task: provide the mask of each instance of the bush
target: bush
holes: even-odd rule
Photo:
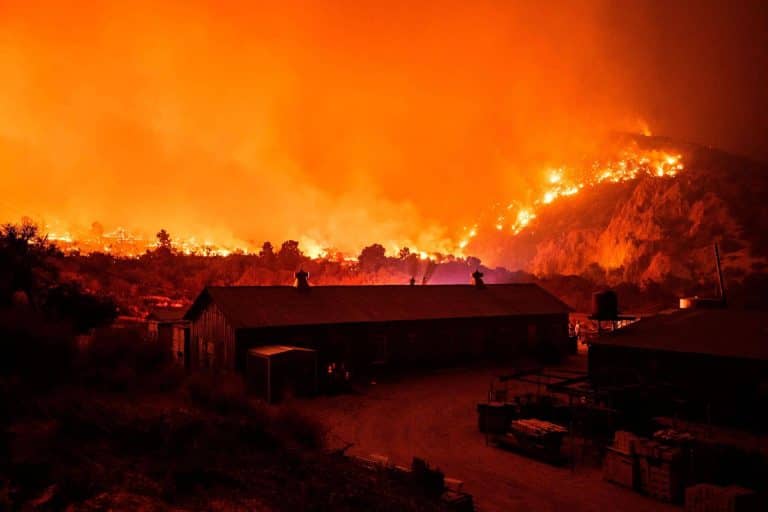
[[[286,407],[276,408],[269,407],[249,399],[243,380],[239,375],[230,373],[201,372],[190,376],[187,380],[185,388],[188,399],[195,405],[205,410],[222,415],[242,415],[246,420],[243,435],[257,435],[256,430],[262,430],[288,448],[318,449],[324,446],[325,432],[320,423],[295,409]]]
[[[23,381],[26,390],[35,390],[46,389],[58,383],[70,374],[76,351],[74,340],[71,330],[67,324],[49,322],[41,314],[26,308],[0,310],[0,349],[2,353],[0,360],[0,378],[14,378]]]
[[[173,364],[167,349],[159,343],[148,340],[139,329],[109,328],[97,331],[87,348],[83,351],[79,371],[84,385],[112,391],[122,391],[143,390],[162,391],[177,388],[183,378],[183,370]]]
[[[295,445],[301,448],[312,449],[321,449],[324,445],[326,432],[322,425],[314,419],[307,416],[292,408],[281,408],[274,412],[270,424],[270,430],[288,447]]]
[[[188,378],[185,387],[187,395],[191,402],[200,407],[220,414],[239,413],[251,412],[252,408],[246,393],[244,382],[239,375],[228,373],[204,372],[198,372]]]

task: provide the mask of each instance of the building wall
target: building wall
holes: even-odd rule
[[[190,323],[190,366],[197,368],[208,368],[231,369],[235,367],[235,331],[229,324],[217,304],[210,303],[195,320]]]
[[[390,322],[385,323],[297,326],[243,330],[237,331],[237,350],[236,367],[242,370],[247,349],[258,345],[279,344],[300,346],[318,350],[321,369],[331,362],[342,363],[353,370],[362,371],[373,364],[406,365],[440,364],[484,357],[500,357],[535,353],[546,347],[560,351],[567,345],[568,319],[566,314],[520,317],[480,318]]]
[[[690,419],[701,420],[711,419],[725,424],[758,423],[768,426],[766,410],[768,403],[768,362],[743,358],[720,357],[709,355],[669,351],[660,351],[610,345],[592,344],[589,349],[589,376],[593,384],[599,388],[619,387],[628,385],[646,389],[661,388],[664,395],[653,398],[661,403],[665,398],[676,401],[681,409],[694,416]]]
[[[245,356],[247,349],[261,345],[285,344],[317,349],[320,368],[331,362],[341,362],[358,371],[377,363],[396,365],[440,364],[484,357],[506,357],[525,354],[540,353],[544,347],[551,351],[562,351],[568,342],[568,314],[472,318],[376,323],[297,326],[236,330],[231,327],[217,305],[211,302],[189,326],[190,367],[245,370]]]

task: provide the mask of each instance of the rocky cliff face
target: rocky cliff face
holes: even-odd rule
[[[712,283],[714,272],[713,242],[720,244],[723,265],[727,279],[738,280],[749,274],[765,272],[768,268],[768,166],[714,150],[657,138],[642,138],[637,141],[649,148],[659,147],[672,148],[683,155],[685,170],[675,177],[642,177],[630,182],[601,184],[542,208],[534,221],[518,235],[487,233],[474,239],[470,249],[488,263],[528,271],[540,276],[559,274],[580,274],[610,284],[626,282],[642,285],[650,283]]]

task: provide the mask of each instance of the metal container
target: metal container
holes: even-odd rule
[[[592,317],[599,320],[609,320],[616,319],[619,314],[617,293],[612,290],[605,290],[603,291],[592,293]]]

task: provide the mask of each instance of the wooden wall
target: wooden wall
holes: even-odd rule
[[[211,303],[206,306],[198,317],[190,324],[190,339],[191,367],[204,368],[234,369],[235,365],[235,330],[230,326],[222,312],[216,304]]]
[[[204,368],[209,367],[222,369],[244,371],[246,349],[261,345],[292,345],[316,349],[321,367],[330,362],[343,362],[360,370],[377,362],[393,366],[402,365],[438,365],[488,357],[506,357],[535,353],[545,346],[561,351],[567,344],[568,314],[406,321],[380,323],[292,326],[252,329],[232,329],[219,307],[212,303],[205,307],[199,316],[190,326],[190,362],[192,367]]]
[[[390,322],[386,323],[295,326],[242,330],[237,331],[237,368],[242,370],[246,349],[260,345],[279,344],[301,346],[317,350],[321,367],[330,362],[343,362],[359,369],[378,362],[393,365],[406,365],[442,364],[489,357],[505,357],[535,353],[544,346],[550,346],[555,350],[564,350],[567,344],[568,318],[566,314],[548,315]]]

